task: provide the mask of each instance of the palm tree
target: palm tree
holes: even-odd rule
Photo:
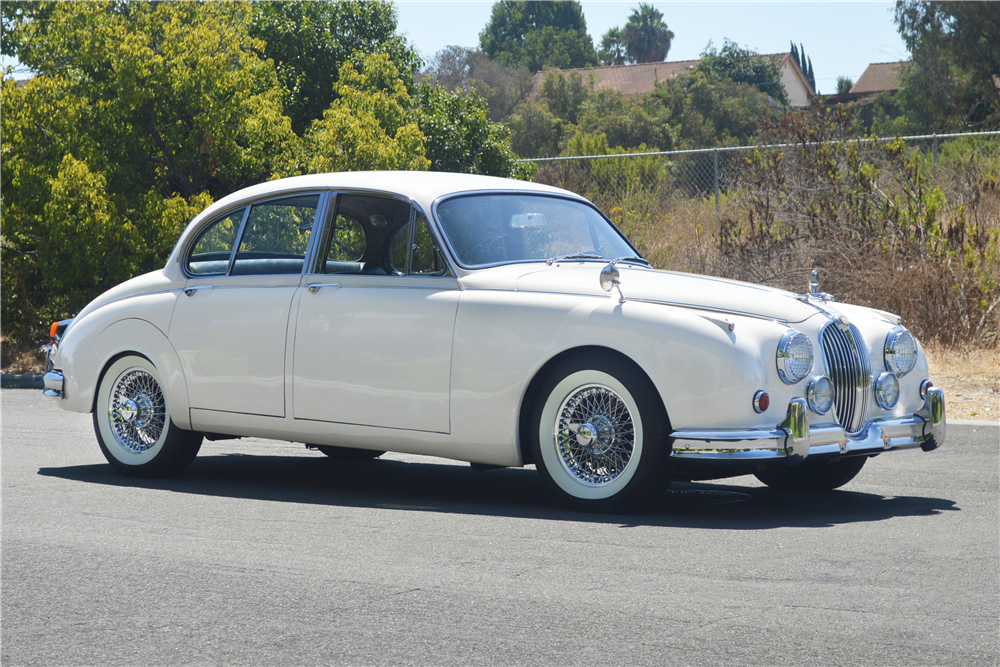
[[[664,61],[668,52],[674,35],[663,21],[663,14],[651,5],[640,2],[638,9],[634,9],[623,31],[623,35],[629,60],[636,63]]]
[[[626,48],[622,31],[619,27],[612,27],[605,34],[602,39],[601,48],[598,55],[603,65],[621,65],[625,63],[627,59]]]

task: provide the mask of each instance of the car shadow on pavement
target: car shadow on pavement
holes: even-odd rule
[[[924,516],[959,510],[954,501],[936,498],[883,495],[844,490],[814,495],[785,494],[771,489],[715,483],[677,482],[629,514],[590,514],[567,510],[548,494],[534,468],[510,468],[478,472],[463,464],[378,460],[346,463],[322,457],[225,454],[201,456],[177,478],[150,480],[124,477],[107,464],[84,465],[39,469],[39,475],[80,482],[141,489],[167,490],[180,493],[305,504],[530,518],[619,524],[623,527],[646,526],[698,527],[703,529],[754,530],[782,527],[829,527],[840,524],[883,520],[905,516]]]

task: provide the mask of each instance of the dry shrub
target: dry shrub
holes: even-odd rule
[[[1000,223],[1000,146],[997,141],[964,154],[959,150],[937,169],[947,175],[934,184],[932,158],[909,150],[903,142],[869,139],[852,142],[853,123],[849,113],[839,108],[836,112],[788,115],[763,134],[765,144],[791,144],[785,148],[756,150],[745,162],[737,177],[728,212],[721,218],[712,273],[803,292],[812,267],[821,269],[821,288],[844,300],[898,313],[921,338],[947,344],[997,345],[1000,332],[1000,291],[998,287]]]

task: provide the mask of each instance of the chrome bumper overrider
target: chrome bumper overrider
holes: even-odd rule
[[[64,377],[61,371],[55,370],[51,370],[43,376],[44,386],[43,395],[53,397],[63,397]]]
[[[924,406],[911,416],[892,419],[875,419],[859,434],[850,437],[840,426],[827,425],[810,428],[807,408],[804,399],[799,398],[791,400],[786,419],[774,429],[732,430],[680,430],[672,432],[672,457],[683,460],[745,463],[757,461],[764,462],[785,459],[790,466],[802,462],[807,456],[868,454],[919,447],[925,451],[930,451],[944,444],[946,430],[944,394],[940,389],[928,389]]]

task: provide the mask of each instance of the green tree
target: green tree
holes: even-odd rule
[[[818,94],[811,58],[806,56],[803,45],[797,46],[791,41],[791,54],[793,59],[814,91]]]
[[[558,0],[553,2],[502,0],[493,5],[490,20],[480,34],[480,49],[492,59],[508,67],[526,67],[533,73],[547,66],[561,68],[575,68],[596,65],[598,61],[591,39],[587,32],[586,23],[580,3],[575,0]]]
[[[338,77],[338,97],[324,113],[322,120],[314,121],[303,140],[303,153],[299,163],[304,173],[365,170],[426,170],[431,164],[425,156],[425,137],[410,116],[411,100],[404,78],[387,54],[371,54],[364,59],[359,72],[351,61],[343,65]]]
[[[716,50],[710,42],[702,54],[702,58],[696,68],[719,80],[728,79],[736,83],[748,83],[781,104],[787,105],[789,100],[783,84],[778,66],[772,58],[760,55],[753,50],[741,48],[738,44],[726,39],[721,50]]]
[[[674,34],[663,21],[663,14],[651,5],[640,2],[638,8],[633,11],[622,32],[629,61],[635,63],[655,62],[664,61],[669,51]]]
[[[902,70],[897,102],[904,117],[899,124],[901,130],[938,132],[966,128],[991,128],[1000,125],[1000,92],[996,85],[996,77],[1000,71],[1000,12],[993,3],[965,2],[926,2],[900,1],[895,4],[895,23],[913,58]]]
[[[615,65],[624,65],[628,60],[625,40],[622,30],[618,27],[611,27],[602,38],[601,49],[598,54],[601,64],[606,66]]]
[[[571,72],[568,77],[558,70],[549,70],[544,76],[539,96],[547,105],[550,111],[556,116],[570,123],[576,123],[580,108],[590,95],[590,89],[584,82],[579,72]]]
[[[669,150],[674,148],[676,128],[666,120],[663,107],[641,97],[627,97],[616,91],[603,89],[595,92],[580,108],[577,125],[579,131],[587,134],[604,136],[609,146],[613,148],[652,150]]]
[[[838,76],[836,83],[836,94],[848,94],[855,83],[849,77],[843,76]]]
[[[415,47],[396,31],[398,26],[397,11],[391,2],[379,0],[333,2],[329,0],[265,0],[251,3],[252,11],[248,28],[250,35],[263,41],[261,55],[274,61],[282,88],[285,112],[291,118],[293,130],[301,134],[312,121],[320,118],[336,97],[338,76],[342,66],[355,54],[385,53],[402,71],[415,72],[421,62]]]
[[[660,84],[651,96],[664,109],[656,116],[672,128],[676,149],[708,148],[720,145],[745,145],[755,136],[762,123],[773,116],[775,111],[767,95],[748,83],[738,83],[728,78],[720,78],[715,74],[696,67],[689,73],[668,79]]]
[[[547,104],[540,99],[536,98],[523,103],[507,122],[511,132],[511,147],[516,154],[524,158],[551,157],[558,155],[561,140],[567,129],[573,126],[550,111]]]
[[[489,121],[486,102],[473,91],[448,93],[443,87],[420,85],[417,96],[417,107],[411,115],[427,139],[427,153],[431,170],[481,174],[528,180],[534,170],[533,165],[523,162],[511,149],[509,142],[509,131],[504,125]]]
[[[4,142],[0,181],[3,228],[3,315],[5,335],[22,340],[45,328],[44,319],[73,313],[100,291],[133,274],[161,265],[186,221],[216,197],[270,176],[295,137],[282,110],[280,89],[273,66],[251,52],[264,46],[245,32],[249,6],[236,3],[3,3],[3,53],[17,58],[36,75],[20,88],[8,79],[3,82],[1,123]],[[53,272],[69,268],[73,272],[59,278]]]

